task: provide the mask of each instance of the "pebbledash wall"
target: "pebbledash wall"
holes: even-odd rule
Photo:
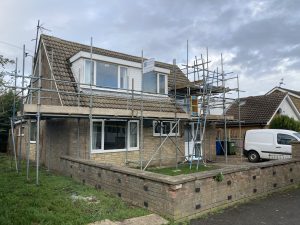
[[[93,186],[98,189],[102,189],[118,196],[124,200],[138,206],[144,207],[161,215],[176,220],[181,220],[194,217],[207,211],[217,207],[229,205],[241,200],[251,198],[262,195],[288,187],[300,183],[300,158],[283,160],[271,161],[255,164],[228,166],[224,168],[210,171],[185,175],[181,175],[173,177],[140,170],[115,166],[108,164],[98,163],[94,161],[80,160],[66,156],[62,156],[60,162],[60,171],[67,176],[69,176],[80,182]],[[223,181],[215,181],[222,171],[223,177]]]

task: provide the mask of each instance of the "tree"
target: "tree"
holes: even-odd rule
[[[295,119],[289,117],[285,115],[278,115],[272,120],[269,127],[272,129],[282,129],[293,130],[295,131],[300,132],[300,122],[295,120]]]
[[[19,108],[19,101],[17,97],[12,90],[5,87],[5,84],[9,81],[4,79],[7,71],[5,69],[5,65],[14,63],[14,61],[4,57],[0,54],[0,151],[6,151],[9,133],[10,127],[10,118],[12,117],[13,111],[13,106],[15,101],[15,108],[16,112]]]

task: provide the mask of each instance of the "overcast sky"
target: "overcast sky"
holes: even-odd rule
[[[189,55],[190,59],[205,53],[208,46],[209,57],[212,62],[210,66],[213,70],[220,65],[220,54],[223,53],[225,72],[232,72],[239,75],[241,89],[246,91],[242,96],[263,94],[279,84],[281,78],[285,78],[283,87],[300,91],[300,1],[294,0],[245,1],[233,0],[120,0],[99,1],[93,0],[76,0],[45,0],[41,1],[35,0],[20,1],[14,0],[0,0],[0,54],[13,58],[17,57],[21,60],[23,43],[28,48],[27,52],[33,55],[35,34],[38,19],[40,19],[44,27],[50,30],[43,33],[68,40],[88,44],[92,35],[95,46],[134,55],[140,55],[142,48],[146,57],[153,57],[157,60],[171,63],[174,57],[179,65],[186,64],[186,40],[189,40]],[[26,60],[27,73],[30,69],[30,56]]]

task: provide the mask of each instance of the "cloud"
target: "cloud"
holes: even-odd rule
[[[140,55],[142,49],[147,57],[154,57],[159,60],[171,63],[175,57],[179,65],[186,63],[186,40],[189,40],[189,52],[190,62],[196,56],[205,56],[207,46],[211,61],[210,68],[215,69],[220,66],[220,54],[224,53],[224,70],[240,74],[241,86],[247,92],[242,95],[252,95],[264,93],[279,83],[280,79],[284,77],[287,88],[299,90],[300,81],[296,78],[300,71],[300,13],[300,4],[293,0],[254,0],[250,1],[234,0],[218,0],[214,1],[206,0],[191,0],[187,1],[173,0],[141,0],[137,1],[131,0],[124,1],[120,0],[102,1],[91,0],[87,1],[72,0],[66,1],[42,1],[32,0],[26,1],[2,0],[0,4],[0,29],[7,31],[1,33],[0,41],[6,41],[19,46],[25,43],[28,48],[34,49],[34,42],[30,41],[35,37],[35,28],[38,18],[42,21],[45,27],[51,30],[49,34],[65,39],[87,44],[89,44],[91,35],[96,46],[135,55]],[[20,56],[21,50],[0,43],[0,52],[11,55]]]

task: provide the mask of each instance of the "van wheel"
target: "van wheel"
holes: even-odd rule
[[[249,162],[258,162],[260,158],[259,154],[255,151],[250,151],[248,154],[248,158]]]

